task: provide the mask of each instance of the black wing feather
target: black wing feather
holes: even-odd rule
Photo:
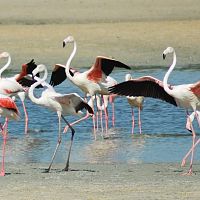
[[[67,77],[65,72],[65,68],[61,67],[58,68],[54,71],[52,72],[50,80],[50,85],[54,86],[53,87],[58,85],[62,83]]]
[[[119,61],[111,59],[106,58],[102,58],[101,61],[101,68],[105,75],[107,75],[107,76],[113,71],[114,67],[124,68],[127,69],[131,69],[130,67],[123,63]]]
[[[80,109],[81,110],[85,108],[90,114],[94,114],[93,110],[86,102],[82,101],[75,107],[75,109],[77,113]]]
[[[32,87],[30,86],[36,82],[38,81],[28,78],[24,77],[18,81],[20,85],[21,84],[23,87]],[[39,85],[35,88],[43,88],[43,86],[41,85]]]
[[[109,92],[112,93],[120,95],[129,96],[140,96],[149,97],[153,98],[160,99],[169,103],[175,106],[177,106],[175,99],[166,92],[163,87],[162,87],[158,84],[154,82],[150,81],[135,82],[130,80],[130,81],[123,82],[108,88]]]

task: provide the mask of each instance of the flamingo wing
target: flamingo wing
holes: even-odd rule
[[[67,77],[65,71],[65,65],[57,64],[56,64],[52,72],[50,80],[50,85],[55,86],[61,84]]]
[[[120,95],[131,96],[140,96],[149,97],[153,98],[160,99],[169,103],[175,106],[177,106],[177,104],[174,98],[167,93],[164,89],[162,81],[150,76],[147,76],[136,79],[131,79],[133,80],[123,82],[108,88],[109,92],[112,93]]]
[[[79,95],[75,93],[71,93],[69,94],[65,94],[53,97],[60,103],[63,104],[68,105],[72,104],[76,111],[77,113],[80,109],[81,110],[85,108],[90,114],[94,114],[93,111],[93,110]]]
[[[15,113],[19,115],[19,111],[15,103],[12,99],[12,98],[9,97],[5,95],[0,94],[0,107],[5,108],[9,110],[11,110],[15,112]]]
[[[8,78],[3,78],[1,79],[0,80],[0,93],[6,95],[11,95],[15,94],[19,92],[25,91],[23,87],[16,81]]]
[[[22,78],[17,82],[20,84],[24,87],[31,87],[31,85],[35,83],[36,81],[37,83],[37,81],[33,79],[29,76],[26,76]],[[43,88],[43,87],[41,84],[36,87],[37,88]]]
[[[100,56],[97,56],[95,63],[91,68],[88,73],[88,76],[87,74],[88,79],[96,81],[96,82],[100,81],[104,73],[107,76],[113,71],[114,67],[124,68],[127,69],[131,69],[130,67],[123,63],[114,59],[109,58]]]
[[[200,81],[196,82],[191,88],[191,91],[197,96],[200,98]]]

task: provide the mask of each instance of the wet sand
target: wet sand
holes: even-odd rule
[[[87,200],[107,200],[116,199],[120,200],[125,199],[147,199],[151,200],[160,199],[164,200],[165,199],[175,200],[180,199],[199,199],[200,195],[199,189],[200,185],[199,177],[200,171],[200,165],[194,165],[196,175],[190,176],[184,176],[180,175],[188,168],[184,169],[180,168],[180,164],[173,163],[147,164],[139,164],[135,165],[125,164],[87,164],[83,163],[79,164],[72,162],[70,167],[71,171],[67,172],[63,172],[62,169],[64,165],[59,164],[53,165],[53,170],[49,173],[43,173],[48,164],[7,164],[7,173],[5,177],[1,177],[0,186],[0,199],[13,200],[17,198],[18,200],[37,199],[57,199],[62,200],[66,199]]]

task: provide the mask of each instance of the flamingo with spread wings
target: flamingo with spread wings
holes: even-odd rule
[[[173,70],[176,64],[176,55],[174,49],[171,46],[164,50],[163,57],[164,60],[167,54],[173,54],[173,61],[170,67],[164,77],[163,82],[155,78],[150,76],[146,76],[128,81],[116,85],[109,88],[110,93],[121,95],[130,96],[139,96],[150,97],[160,99],[169,103],[175,106],[181,107],[187,110],[190,109],[194,111],[196,118],[198,118],[198,112],[196,112],[200,110],[200,80],[192,84],[186,84],[174,86],[171,86],[167,83],[169,76]],[[187,174],[192,174],[192,168],[194,152],[195,140],[196,135],[191,122],[190,122],[191,130],[192,128],[193,141],[191,155],[190,167]]]
[[[77,48],[76,42],[73,36],[69,36],[63,40],[63,47],[72,42],[74,46],[72,51],[67,61],[66,65],[59,64],[55,64],[57,65],[53,71],[50,82],[54,86],[59,84],[67,78],[73,83],[81,89],[85,94],[85,99],[87,94],[91,96],[98,94],[104,95],[108,95],[109,94],[108,89],[106,82],[106,77],[112,72],[115,67],[121,68],[130,69],[130,67],[123,63],[117,60],[102,56],[97,56],[95,62],[90,69],[85,71],[81,73],[76,71],[75,70],[70,68],[71,63],[73,58],[76,54]],[[62,73],[62,70],[58,70],[59,68],[60,67],[66,68],[65,69],[66,76]],[[92,100],[92,107],[94,107],[94,103]],[[94,122],[94,117],[93,120]]]

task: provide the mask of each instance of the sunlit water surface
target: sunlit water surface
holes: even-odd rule
[[[135,117],[136,121],[135,134],[131,136],[131,110],[125,97],[119,97],[115,99],[115,113],[116,119],[114,128],[112,127],[111,118],[111,107],[109,104],[109,127],[108,134],[102,133],[101,129],[96,133],[97,137],[95,140],[91,118],[73,127],[76,130],[71,158],[71,162],[107,163],[135,163],[180,162],[192,143],[192,134],[185,129],[186,115],[185,110],[173,106],[162,101],[149,98],[145,99],[143,110],[141,114],[142,124],[142,135],[139,135],[138,122],[137,123],[138,111],[135,107]],[[50,111],[33,103],[27,98],[26,105],[29,117],[29,130],[27,135],[24,134],[24,114],[20,100],[16,101],[21,113],[21,120],[18,122],[10,121],[9,126],[9,134],[6,149],[6,162],[13,162],[22,163],[31,162],[49,162],[52,154],[56,145],[57,139],[58,122],[56,113]],[[172,85],[196,82],[200,77],[200,66],[189,66],[174,71],[171,75],[169,81]],[[162,79],[167,69],[163,68],[153,67],[154,68],[132,70],[131,72],[134,77],[149,75]],[[58,152],[55,162],[65,162],[67,155],[71,133],[63,134],[61,146]],[[68,81],[66,81],[55,88],[57,92],[65,93],[76,92],[82,96],[84,94],[75,86]],[[129,72],[115,69],[111,76],[120,82],[124,81],[125,74]],[[200,155],[199,146],[195,155],[195,159],[199,161]],[[69,122],[73,122],[77,118],[70,116],[65,116]],[[197,133],[200,134],[200,129],[195,121],[194,126]],[[35,91],[38,97],[41,93],[42,89]],[[0,120],[3,124],[3,119]],[[61,125],[64,127],[64,123]]]

